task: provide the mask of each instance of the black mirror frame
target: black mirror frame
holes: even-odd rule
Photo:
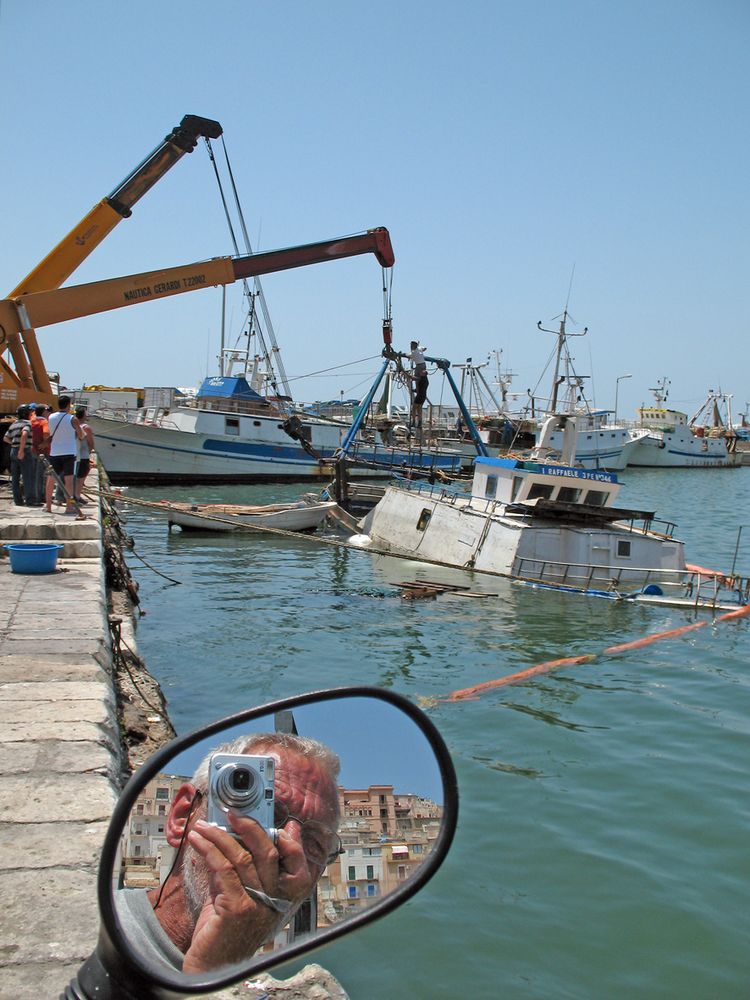
[[[232,715],[172,741],[151,757],[128,781],[115,807],[102,849],[97,886],[101,923],[100,936],[96,951],[84,965],[64,996],[71,999],[99,995],[97,984],[105,977],[108,982],[117,982],[118,996],[127,997],[130,991],[137,1000],[170,1000],[174,997],[205,994],[232,985],[251,971],[255,974],[300,957],[392,911],[410,898],[425,885],[441,865],[453,840],[458,816],[458,788],[455,770],[447,746],[436,727],[423,711],[401,694],[365,685],[321,690],[276,701]],[[235,971],[209,976],[166,975],[163,967],[140,956],[134,951],[117,923],[112,896],[112,875],[122,832],[141,789],[178,754],[198,742],[223,730],[284,709],[290,709],[325,700],[339,700],[354,697],[375,698],[393,705],[413,720],[425,736],[436,757],[442,779],[444,796],[441,829],[433,849],[413,877],[388,896],[338,925],[322,931],[313,937],[285,947],[281,956],[273,953],[230,967]],[[98,992],[85,993],[87,982]]]

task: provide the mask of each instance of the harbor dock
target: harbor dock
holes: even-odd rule
[[[99,853],[124,772],[113,685],[105,581],[102,559],[101,518],[98,504],[89,503],[85,521],[39,508],[14,507],[8,486],[0,488],[0,542],[61,542],[56,572],[36,575],[13,573],[4,548],[0,560],[0,848],[0,889],[4,903],[0,924],[0,996],[20,998],[58,995],[94,947],[98,930],[96,879]]]

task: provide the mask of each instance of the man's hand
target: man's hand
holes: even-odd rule
[[[300,840],[283,830],[279,831],[277,845],[260,825],[251,819],[229,812],[229,822],[236,837],[200,819],[188,834],[188,841],[203,861],[208,882],[208,897],[199,915],[183,965],[184,973],[197,973],[248,959],[288,919],[299,904],[310,895],[322,871],[305,859]],[[285,917],[247,894],[245,886],[290,903],[289,913]]]

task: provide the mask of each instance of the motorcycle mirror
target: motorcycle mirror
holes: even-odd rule
[[[446,745],[430,718],[403,696],[378,688],[348,687],[309,693],[244,711],[173,741],[149,759],[129,781],[116,805],[103,847],[97,879],[101,921],[98,945],[60,1000],[158,1000],[210,992],[300,956],[393,911],[421,889],[442,864],[454,836],[458,809],[457,779]]]

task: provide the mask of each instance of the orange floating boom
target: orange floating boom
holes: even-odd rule
[[[483,682],[451,693],[444,701],[454,701],[475,699],[486,691],[523,682],[535,676],[551,672],[565,666],[594,662],[602,656],[609,656],[643,647],[665,639],[677,637],[710,624],[734,620],[750,615],[750,604],[719,616],[714,620],[709,619],[645,637],[630,642],[607,647],[601,653],[585,654],[548,661],[503,677]]]

